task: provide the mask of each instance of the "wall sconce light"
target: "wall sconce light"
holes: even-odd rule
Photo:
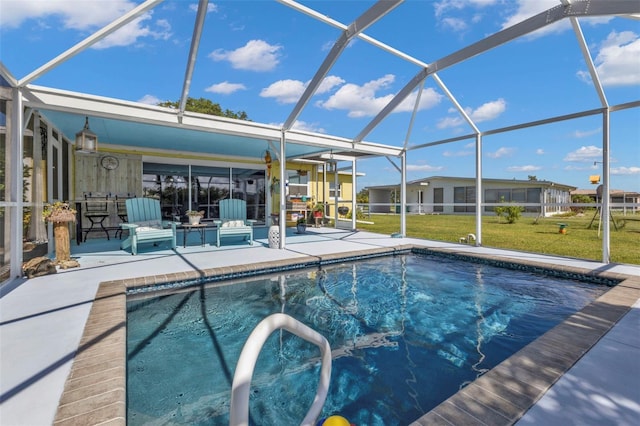
[[[76,133],[76,152],[89,153],[96,153],[98,149],[98,139],[97,135],[90,130],[89,126],[88,117],[85,117],[85,123],[84,127],[80,132]]]

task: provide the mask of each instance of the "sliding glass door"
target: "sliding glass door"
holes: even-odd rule
[[[204,211],[204,219],[213,220],[219,217],[218,205],[220,200],[230,198],[241,199],[247,201],[247,217],[261,222],[265,222],[265,171],[252,169],[202,166],[198,165],[178,165],[144,162],[143,167],[143,196],[160,199],[163,217],[170,220],[183,219],[187,210]]]

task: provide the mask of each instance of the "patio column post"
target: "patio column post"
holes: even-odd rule
[[[23,249],[22,245],[23,237],[23,228],[22,224],[23,216],[23,172],[22,168],[23,160],[23,135],[24,131],[23,124],[23,109],[22,90],[19,88],[13,88],[12,93],[12,103],[11,116],[9,120],[11,132],[10,155],[10,159],[7,169],[7,174],[10,186],[9,199],[12,205],[9,210],[11,212],[9,216],[10,224],[10,267],[11,279],[22,277]]]
[[[354,231],[356,230],[357,210],[357,204],[356,200],[357,196],[356,185],[356,162],[355,157],[352,161],[352,210],[351,208],[352,214],[352,230]]]
[[[603,187],[600,213],[603,226],[602,255],[602,262],[606,264],[610,263],[610,221],[611,217],[610,196],[610,132],[609,128],[610,120],[610,111],[608,107],[603,110],[603,149],[602,153],[603,175]]]
[[[403,150],[401,156],[401,210],[401,227],[400,232],[402,237],[406,237],[406,150]]]
[[[475,211],[476,222],[475,226],[476,230],[476,237],[475,246],[482,246],[482,172],[482,138],[479,132],[476,136],[476,213]]]
[[[280,157],[280,191],[279,214],[280,220],[279,218],[280,235],[279,248],[284,250],[286,243],[285,244],[286,235],[286,172],[287,164],[286,164],[285,147],[286,141],[284,128],[281,133],[280,148],[279,159]]]

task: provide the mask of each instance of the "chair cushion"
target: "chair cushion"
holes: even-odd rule
[[[245,226],[245,224],[243,220],[237,220],[233,221],[227,221],[222,224],[222,227],[238,227]]]
[[[140,221],[135,223],[139,225],[139,227],[148,227],[157,229],[161,229],[163,224],[159,221],[155,220],[149,220],[147,221]]]
[[[162,230],[162,227],[158,226],[156,227],[144,226],[140,227],[140,226],[136,228],[135,229],[136,233],[152,231],[157,230]]]

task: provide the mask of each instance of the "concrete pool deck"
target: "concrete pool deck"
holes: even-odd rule
[[[577,339],[571,328],[567,328],[535,351],[519,354],[525,363],[535,356],[551,357],[552,363],[543,367],[510,366],[513,357],[494,370],[509,377],[508,395],[486,389],[495,385],[495,379],[485,376],[475,382],[480,382],[482,393],[476,394],[470,385],[419,420],[416,424],[538,424],[635,424],[640,417],[640,265],[607,265],[597,262],[406,238],[400,239],[378,234],[330,229],[310,229],[307,234],[288,237],[286,250],[268,249],[265,228],[256,230],[257,245],[229,244],[219,247],[193,245],[173,251],[165,249],[143,251],[137,256],[118,250],[119,241],[97,241],[72,247],[72,255],[79,260],[81,267],[26,281],[12,288],[3,287],[0,302],[0,425],[96,424],[100,423],[125,424],[123,395],[125,391],[123,367],[113,360],[124,358],[124,322],[127,313],[113,308],[124,303],[124,284],[142,284],[203,275],[213,271],[230,271],[255,267],[262,262],[277,263],[301,262],[308,258],[350,255],[354,253],[414,246],[541,264],[627,278],[623,285],[616,286],[588,310],[583,310],[561,325],[585,329],[584,335]],[[528,382],[520,374],[545,381],[529,383],[537,393],[529,397],[525,388],[515,390],[513,386]],[[523,396],[536,403],[530,408]],[[495,397],[490,401],[482,399],[488,394]],[[152,280],[139,277],[155,276]]]

